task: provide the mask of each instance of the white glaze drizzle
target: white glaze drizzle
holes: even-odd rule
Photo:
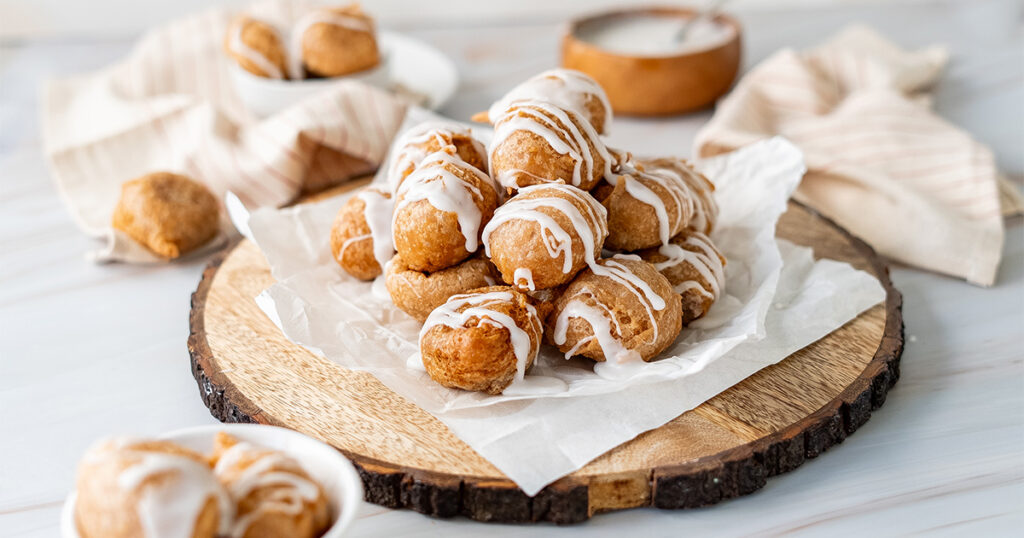
[[[657,169],[646,172],[633,169],[619,176],[608,179],[610,184],[616,185],[620,179],[625,182],[624,186],[627,194],[638,201],[651,207],[655,212],[659,225],[659,239],[662,245],[668,245],[674,233],[679,231],[678,223],[683,223],[683,227],[689,223],[696,211],[697,203],[690,187],[679,175],[670,171]],[[665,199],[645,183],[657,183],[662,189],[673,200],[675,207],[675,220],[677,227],[673,229]]]
[[[150,478],[161,474],[172,475],[170,479],[149,486],[140,492],[136,511],[145,536],[152,538],[186,538],[191,536],[200,513],[211,497],[217,501],[219,509],[219,532],[223,534],[229,530],[235,509],[228,496],[206,465],[183,455],[158,452],[132,447],[136,440],[120,440],[108,445],[108,449],[91,450],[87,458],[94,462],[106,458],[137,457],[139,461],[122,470],[116,479],[119,487],[127,491],[134,491]]]
[[[686,197],[690,203],[692,216],[689,220],[689,227],[703,233],[710,233],[713,224],[717,217],[719,209],[712,194],[715,187],[708,180],[694,170],[684,161],[680,159],[659,159],[654,161],[642,162],[640,164],[648,175],[670,178],[672,182],[679,182],[686,186],[688,192]]]
[[[531,291],[535,291],[535,284],[533,279],[532,272],[529,268],[521,268],[523,267],[515,269],[514,273],[513,280],[517,287]],[[521,285],[520,282],[524,282]]]
[[[590,325],[592,335],[581,339],[564,354],[566,360],[576,355],[579,349],[588,343],[596,339],[607,361],[620,363],[626,361],[642,359],[637,351],[625,348],[616,334],[621,335],[621,329],[617,320],[608,307],[597,301],[589,290],[583,290],[580,295],[589,295],[593,300],[593,304],[588,304],[578,297],[571,300],[561,311],[556,319],[553,337],[556,344],[561,345],[565,343],[570,319],[577,318],[584,320]]]
[[[354,236],[347,239],[343,242],[341,247],[339,250],[337,257],[339,261],[344,259],[345,252],[350,245],[360,242],[364,240],[372,240],[372,234],[361,234],[363,235]]]
[[[228,486],[228,491],[237,502],[243,499],[256,489],[269,486],[283,486],[261,501],[257,508],[237,519],[231,527],[229,536],[241,538],[255,519],[264,513],[273,510],[289,514],[298,514],[304,509],[305,503],[314,503],[320,495],[320,489],[313,481],[286,469],[300,470],[298,463],[287,455],[259,448],[249,443],[240,442],[225,451],[218,460],[214,470],[217,475],[222,475],[238,465],[246,457],[253,459]]]
[[[696,281],[684,281],[676,284],[675,291],[679,294],[691,289],[696,289],[704,296],[715,300],[719,297],[725,280],[724,267],[718,251],[709,238],[703,233],[691,230],[687,234],[684,244],[696,247],[699,251],[688,250],[673,242],[660,247],[658,252],[669,259],[653,264],[659,271],[684,263],[688,263],[695,268],[710,289],[706,289],[704,285]]]
[[[497,209],[490,222],[485,226],[482,236],[486,255],[491,256],[489,237],[502,223],[518,220],[535,222],[541,229],[541,237],[549,256],[554,260],[564,255],[562,273],[570,272],[573,264],[572,237],[553,217],[540,211],[541,208],[552,209],[561,213],[570,221],[576,234],[584,247],[584,259],[591,265],[599,253],[595,233],[602,238],[607,235],[607,213],[605,208],[586,192],[566,184],[542,184],[522,188],[517,195]],[[585,214],[571,201],[553,194],[529,198],[526,195],[543,189],[558,191],[582,203],[586,210]]]
[[[394,198],[389,194],[374,188],[366,188],[357,195],[365,203],[364,218],[370,230],[369,235],[373,242],[374,257],[382,269],[395,253],[392,234],[392,219],[394,211]],[[342,247],[343,252],[348,241]]]
[[[283,79],[284,77],[282,70],[263,54],[245,43],[242,39],[242,35],[244,28],[244,23],[250,20],[241,18],[233,21],[229,28],[229,32],[228,47],[232,52],[241,56],[245,59],[254,64],[269,78],[276,79]],[[271,30],[275,31],[271,26]]]
[[[589,295],[592,299],[592,305],[585,302],[578,296],[569,301],[560,311],[555,323],[554,343],[560,346],[566,344],[568,323],[571,318],[580,318],[588,323],[607,361],[619,363],[640,358],[639,354],[634,350],[626,348],[622,342],[622,334],[616,318],[610,308],[599,301],[595,295],[588,290],[584,290],[580,295]],[[590,265],[591,269],[597,275],[608,278],[621,286],[634,295],[645,310],[652,330],[651,343],[656,342],[660,333],[655,312],[663,310],[666,306],[664,298],[657,294],[649,284],[634,273],[626,266],[613,258],[601,260]],[[566,359],[570,359],[585,342],[579,342],[564,354]],[[613,321],[618,335],[612,333]],[[634,259],[634,256],[624,256],[625,259]]]
[[[420,166],[409,175],[399,186],[396,196],[399,200],[394,209],[395,216],[407,205],[416,201],[425,200],[437,210],[455,214],[465,241],[465,247],[468,252],[475,252],[479,244],[478,240],[482,219],[482,213],[475,200],[484,198],[476,185],[464,180],[449,170],[446,166],[455,166],[475,175],[482,183],[494,186],[489,177],[454,154],[454,146],[448,146],[447,151],[438,151],[424,158]]]
[[[450,145],[455,136],[463,136],[468,138],[484,162],[486,169],[487,152],[483,144],[473,138],[471,128],[455,122],[433,120],[420,123],[404,131],[395,141],[392,146],[390,162],[387,171],[386,179],[393,193],[401,181],[401,172],[407,169],[417,167],[428,154],[421,148],[432,139],[437,141],[440,148]]]
[[[602,133],[608,132],[611,128],[612,116],[612,108],[604,89],[592,78],[581,72],[563,68],[557,68],[542,72],[517,85],[489,107],[488,115],[493,123],[516,102],[523,101],[541,101],[550,103],[564,109],[573,110],[585,118],[590,117],[586,105],[588,96],[592,96],[600,101],[604,109],[604,120]]]
[[[541,178],[547,182],[562,181],[578,187],[586,180],[595,177],[593,149],[605,161],[602,173],[605,178],[615,177],[613,169],[616,162],[589,121],[582,117],[574,124],[572,116],[580,116],[575,112],[566,110],[547,102],[537,100],[517,101],[495,121],[495,133],[490,146],[489,159],[493,163],[495,153],[509,136],[518,131],[527,131],[543,139],[550,148],[557,153],[570,156],[574,163],[572,178]],[[522,174],[538,177],[528,171],[513,169],[504,170],[497,174],[492,170],[493,179],[504,187],[518,189],[517,175]]]
[[[298,20],[290,33],[288,53],[288,69],[289,79],[298,80],[305,78],[305,71],[303,67],[302,41],[305,33],[311,26],[321,23],[373,34],[373,24],[367,19],[351,14],[339,13],[324,9],[320,9],[309,13]]]
[[[536,355],[539,349],[542,328],[539,316],[532,305],[526,305],[530,314],[531,328],[536,338],[532,340],[527,332],[518,326],[509,315],[493,310],[493,306],[508,304],[513,301],[513,293],[508,291],[494,291],[490,292],[452,295],[447,302],[432,311],[422,327],[419,337],[421,342],[423,338],[430,329],[439,325],[454,328],[465,328],[472,318],[477,318],[476,327],[487,325],[508,330],[516,361],[516,371],[515,380],[523,380],[529,359]]]

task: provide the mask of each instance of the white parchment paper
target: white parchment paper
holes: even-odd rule
[[[884,299],[884,290],[873,276],[831,259],[814,262],[811,251],[774,238],[775,225],[804,171],[800,150],[778,137],[699,164],[702,171],[715,182],[721,213],[713,238],[727,259],[725,292],[706,317],[687,328],[658,362],[595,366],[584,358],[567,361],[554,349],[544,351],[523,385],[510,387],[499,397],[444,388],[409,363],[415,362],[420,324],[393,306],[381,281],[366,283],[347,276],[333,261],[329,246],[330,223],[347,196],[281,210],[259,209],[247,221],[251,234],[267,258],[277,282],[255,300],[290,340],[351,369],[370,371],[388,387],[440,419],[457,435],[531,495],[552,481],[575,470],[606,451],[693,408],[750,375],[822,337]]]

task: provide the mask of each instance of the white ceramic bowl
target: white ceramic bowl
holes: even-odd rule
[[[438,108],[450,99],[458,86],[458,73],[453,61],[436,49],[419,40],[388,32],[380,32],[378,38],[381,54],[381,63],[375,68],[348,76],[294,81],[273,79],[256,76],[232,62],[229,71],[235,89],[242,102],[251,112],[260,117],[268,116],[340,83],[355,80],[389,90],[415,94],[424,98],[423,106],[432,109]]]
[[[250,424],[221,424],[195,427],[177,430],[158,437],[173,441],[203,454],[211,453],[215,435],[222,431],[248,442],[283,452],[295,458],[310,475],[323,486],[335,521],[322,538],[337,538],[342,536],[356,516],[363,499],[362,483],[352,464],[331,446],[297,432],[279,427]],[[61,533],[64,538],[79,538],[74,522],[74,506],[77,493],[73,492],[66,499],[61,516]]]

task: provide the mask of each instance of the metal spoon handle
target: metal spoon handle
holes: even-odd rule
[[[696,15],[685,22],[675,35],[675,41],[680,42],[684,41],[687,34],[693,26],[697,22],[712,18],[727,0],[709,0],[708,4],[702,9],[698,11]]]

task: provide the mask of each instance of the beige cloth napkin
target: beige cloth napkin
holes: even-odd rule
[[[43,119],[45,152],[61,194],[79,226],[89,234],[106,239],[106,246],[93,255],[99,261],[155,262],[163,261],[109,225],[122,182],[152,171],[167,170],[186,174],[204,183],[220,196],[231,190],[248,206],[279,206],[300,194],[371,172],[382,160],[407,108],[396,96],[359,83],[344,83],[260,121],[248,114],[235,94],[228,71],[230,61],[220,50],[231,15],[227,10],[215,9],[169,23],[147,33],[126,60],[94,73],[52,81],[45,87]],[[276,1],[254,5],[249,11],[265,19],[286,24],[301,13],[296,2]]]
[[[808,171],[795,197],[813,206],[871,244],[882,254],[905,263],[959,277],[980,285],[993,284],[1001,254],[1004,234],[1002,215],[1020,212],[1023,206],[1019,192],[998,176],[992,152],[934,113],[925,91],[937,81],[949,56],[943,48],[932,47],[912,52],[904,51],[865,27],[850,27],[824,45],[806,52],[782,50],[761,63],[743,78],[731,94],[720,103],[712,120],[697,136],[695,153],[705,157],[726,152],[770,136],[783,135],[804,150]]]

